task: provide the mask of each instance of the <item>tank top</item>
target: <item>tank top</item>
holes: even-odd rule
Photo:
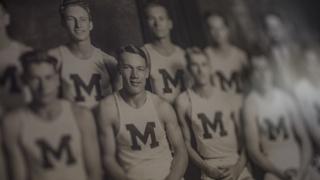
[[[298,168],[300,163],[300,150],[296,139],[293,130],[293,124],[292,120],[289,115],[289,111],[297,111],[292,101],[289,96],[279,90],[274,90],[274,94],[271,100],[267,102],[262,100],[258,97],[256,97],[257,101],[257,107],[258,111],[257,114],[257,118],[261,141],[261,147],[263,152],[275,166],[281,169],[294,168]]]
[[[94,108],[103,97],[112,93],[112,89],[111,78],[109,70],[107,67],[111,66],[110,63],[111,61],[115,61],[114,58],[106,54],[99,49],[94,47],[93,53],[91,57],[87,59],[82,59],[77,57],[65,46],[61,46],[48,52],[57,58],[61,64],[62,69],[61,72],[61,76],[68,86],[64,86],[63,90],[74,101],[78,104],[84,106],[88,108]]]
[[[147,44],[144,46],[150,58],[151,67],[150,78],[152,91],[172,104],[176,98],[179,94],[187,85],[185,84],[186,76],[186,65],[185,52],[179,47],[175,45],[175,51],[171,55],[167,56],[162,55],[153,48],[151,44]]]
[[[118,133],[116,137],[117,143],[118,156],[120,163],[130,178],[137,180],[163,180],[169,174],[172,158],[165,130],[159,118],[152,99],[153,94],[147,91],[147,96],[145,104],[139,108],[133,108],[125,102],[118,92],[114,94],[118,108],[120,124]]]
[[[87,178],[84,165],[80,131],[74,116],[72,108],[70,103],[66,101],[61,101],[62,107],[62,111],[59,117],[54,120],[49,122],[41,119],[29,109],[25,109],[21,114],[21,118],[23,118],[21,129],[21,136],[20,136],[22,147],[25,153],[26,157],[27,166],[32,180],[68,180],[73,179],[82,180],[86,180]]]
[[[222,160],[222,159],[226,162],[230,162],[234,163],[239,159],[238,152],[238,146],[236,132],[235,119],[234,112],[230,106],[228,101],[224,100],[228,98],[228,94],[219,91],[212,94],[210,98],[205,98],[201,97],[197,94],[192,89],[188,89],[188,93],[191,103],[191,126],[195,136],[197,147],[198,153],[205,159],[217,159]]]

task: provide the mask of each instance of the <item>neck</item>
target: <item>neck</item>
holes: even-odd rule
[[[174,44],[172,42],[170,37],[165,37],[167,38],[161,38],[157,39],[153,42],[152,43],[153,46],[158,48],[165,49],[170,49],[174,48]]]
[[[230,47],[231,49],[231,44],[227,41],[223,41],[225,42],[221,42],[219,43],[217,48],[223,51],[229,51]]]
[[[272,88],[271,87],[269,88],[262,89],[258,91],[261,96],[266,99],[271,99],[272,97]]]
[[[87,39],[87,40],[76,42],[72,42],[67,45],[71,52],[76,56],[80,58],[85,59],[90,58],[93,52],[93,47],[91,43],[90,39]]]
[[[127,92],[123,89],[124,90],[120,90],[120,93],[123,99],[131,106],[135,108],[138,108],[144,105],[146,101],[147,96],[146,95],[146,91],[143,91],[137,94],[132,95]]]
[[[31,108],[41,117],[46,120],[53,120],[60,115],[60,113],[62,109],[60,103],[61,102],[57,99],[53,100],[50,103],[46,104],[36,102],[32,102],[31,104]]]
[[[6,30],[0,30],[4,32],[0,32],[0,49],[3,49],[9,46],[11,42],[12,41],[8,35],[5,31]]]
[[[208,83],[204,85],[199,85],[195,84],[193,87],[193,90],[197,93],[202,97],[210,97],[213,92],[213,88],[214,89],[212,85],[209,83]]]

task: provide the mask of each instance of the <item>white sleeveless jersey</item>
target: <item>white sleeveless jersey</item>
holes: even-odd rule
[[[115,68],[116,60],[112,57],[106,54],[99,49],[94,47],[94,51],[92,55],[89,59],[81,59],[77,57],[65,46],[61,46],[57,48],[50,51],[49,53],[57,58],[61,64],[62,67],[61,72],[62,78],[67,84],[64,89],[64,92],[76,102],[80,105],[82,105],[88,108],[94,108],[103,97],[112,93],[112,87],[110,71],[111,68]]]
[[[147,91],[147,99],[144,105],[137,109],[132,107],[125,102],[119,93],[115,93],[116,102],[118,107],[120,125],[118,133],[116,137],[117,144],[118,156],[121,165],[130,178],[134,180],[164,180],[167,175],[169,174],[172,160],[171,152],[169,146],[169,145],[163,125],[157,114],[152,98],[153,94]]]
[[[87,179],[85,171],[82,148],[81,137],[79,129],[70,103],[66,101],[61,101],[62,107],[62,113],[58,118],[50,122],[41,119],[29,109],[26,108],[20,111],[18,115],[21,117],[21,131],[20,137],[21,145],[25,153],[28,172],[30,174],[31,180],[68,180],[72,179],[83,180]]]
[[[283,170],[290,168],[298,168],[300,163],[300,149],[296,138],[294,133],[292,120],[289,115],[289,111],[297,111],[294,103],[289,96],[280,90],[274,88],[272,99],[267,101],[263,100],[256,94],[252,94],[251,97],[256,99],[257,112],[257,118],[256,118],[261,140],[261,148],[263,152],[275,166]]]
[[[229,96],[234,99],[230,99],[233,103],[237,109],[242,106],[243,96],[243,84],[241,81],[241,73],[242,69],[247,63],[246,55],[243,51],[235,47],[231,49],[229,55],[223,56],[216,50],[211,47],[206,47],[205,51],[209,58],[211,63],[210,63],[212,71],[212,83],[219,89],[224,92],[229,93]]]
[[[16,41],[12,41],[9,46],[4,49],[0,49],[0,107],[7,109],[11,109],[15,108],[19,105],[23,104],[27,100],[25,94],[25,88],[23,88],[20,80],[20,76],[22,72],[22,68],[19,61],[20,56],[27,51],[32,49]]]
[[[195,137],[198,151],[201,156],[206,160],[212,159],[223,160],[232,163],[227,165],[232,165],[237,162],[238,158],[238,147],[236,131],[235,120],[235,115],[233,110],[230,106],[229,102],[224,100],[228,99],[228,94],[220,91],[214,92],[210,98],[202,98],[191,89],[187,90],[191,103],[191,124]]]
[[[151,44],[147,44],[144,46],[150,58],[151,67],[151,71],[150,78],[152,91],[162,97],[169,102],[173,103],[176,98],[180,93],[186,86],[186,64],[185,53],[180,47],[176,46],[174,53],[169,56],[162,55],[153,48]]]

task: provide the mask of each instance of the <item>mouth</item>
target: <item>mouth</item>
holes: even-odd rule
[[[137,87],[135,86],[140,86],[141,82],[137,81],[130,81],[130,83],[131,85]]]

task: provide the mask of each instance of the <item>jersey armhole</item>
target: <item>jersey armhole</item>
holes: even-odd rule
[[[114,131],[115,138],[117,138],[120,133],[121,129],[121,124],[122,126],[121,121],[120,113],[119,98],[116,96],[120,95],[119,92],[114,92],[112,96],[113,96],[115,103],[117,117],[116,117],[117,119],[116,124],[113,125],[112,128]]]

